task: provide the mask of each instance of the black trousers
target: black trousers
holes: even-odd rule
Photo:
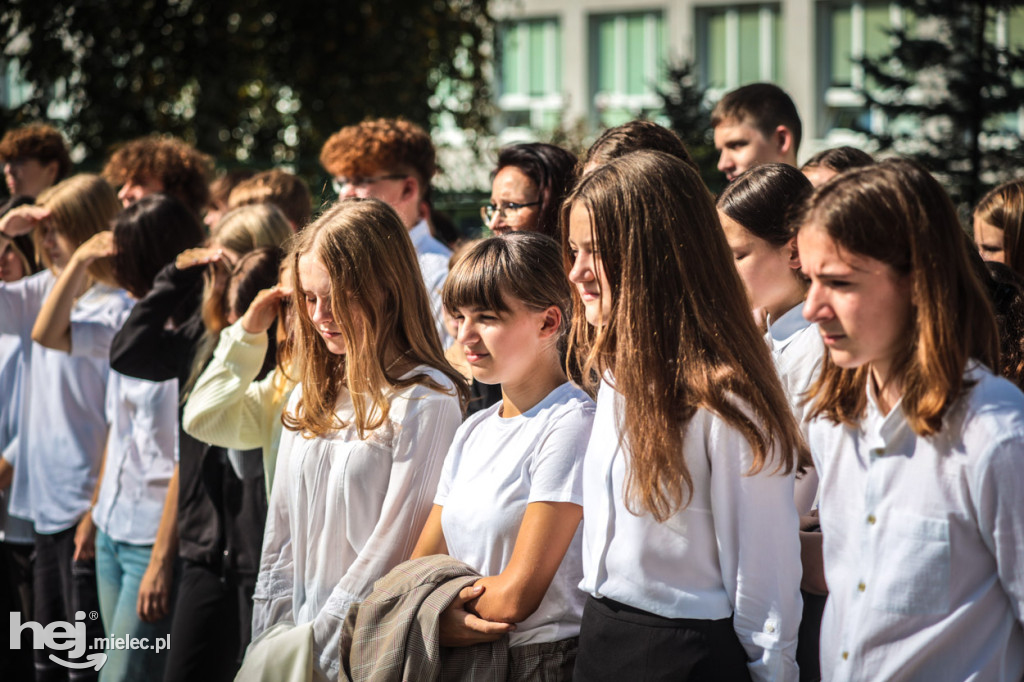
[[[94,559],[73,561],[76,525],[55,534],[35,534],[36,553],[33,579],[34,595],[34,620],[45,626],[56,621],[76,623],[75,612],[83,612],[86,631],[86,647],[91,648],[96,638],[105,637],[100,617],[95,567]],[[98,679],[99,672],[95,668],[69,669],[49,659],[50,653],[63,660],[84,661],[90,653],[88,649],[80,658],[72,659],[67,650],[37,649],[35,653],[36,682],[92,682]]]
[[[584,608],[577,659],[573,679],[578,682],[680,682],[684,681],[749,682],[750,678],[746,664],[747,656],[735,633],[731,618],[719,620],[677,619],[664,618],[611,600],[589,597]]]
[[[222,575],[220,571],[201,563],[183,559],[171,632],[171,640],[164,682],[232,682],[251,637],[252,597],[255,586],[255,576]]]
[[[4,542],[0,542],[0,626],[0,642],[4,642],[0,649],[0,680],[23,680],[30,682],[34,679],[34,665],[31,632],[22,630],[20,650],[9,648],[10,636],[9,613],[14,612],[21,612],[21,623],[33,620],[32,573],[34,546]]]

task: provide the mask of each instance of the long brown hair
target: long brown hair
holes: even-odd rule
[[[1003,231],[1004,262],[1019,275],[1024,275],[1024,179],[1016,179],[998,186],[987,193],[978,204],[974,212],[974,217]]]
[[[689,421],[701,407],[712,411],[745,436],[753,452],[752,475],[774,460],[775,470],[789,473],[810,460],[765,344],[755,326],[744,289],[733,263],[711,196],[695,171],[681,160],[660,152],[640,151],[616,159],[585,177],[563,205],[562,224],[567,225],[572,208],[584,207],[590,214],[592,240],[611,289],[612,307],[608,323],[595,330],[587,324],[578,291],[574,291],[574,311],[570,347],[583,363],[592,390],[596,372],[611,371],[625,406],[620,432],[629,461],[625,497],[629,510],[646,509],[659,522],[690,502],[694,483],[683,456],[683,437]],[[567,271],[571,267],[567,228],[563,232],[563,255]]]
[[[849,170],[819,187],[808,201],[799,220],[802,230],[811,225],[823,229],[840,248],[879,260],[899,274],[910,276],[913,308],[905,346],[893,362],[893,373],[902,383],[901,409],[913,430],[922,437],[939,432],[945,412],[966,388],[963,377],[967,362],[973,357],[994,369],[998,368],[998,335],[990,301],[970,262],[968,239],[946,192],[922,166],[909,160],[891,159],[872,166]],[[826,353],[820,377],[810,390],[811,417],[823,415],[835,423],[856,425],[865,413],[869,365],[848,369],[837,367]]]
[[[45,220],[52,222],[54,230],[66,237],[76,249],[96,233],[110,229],[111,223],[122,208],[113,189],[102,177],[90,174],[77,174],[43,191],[36,199],[36,205],[50,210],[50,217]],[[91,278],[112,285],[116,285],[111,258],[104,258],[95,260],[87,269]],[[41,258],[44,265],[48,268],[54,267],[46,249],[42,248],[41,229],[35,229],[34,234],[36,252]]]
[[[295,277],[294,298],[296,349],[301,362],[297,377],[303,387],[300,401],[294,413],[286,411],[282,421],[287,429],[302,431],[307,437],[323,436],[350,425],[337,417],[334,408],[344,388],[350,393],[355,414],[353,422],[361,439],[386,421],[391,404],[386,389],[422,384],[442,392],[446,389],[421,372],[400,380],[401,373],[384,364],[389,353],[400,353],[408,362],[431,367],[448,376],[465,404],[469,392],[463,379],[445,360],[412,244],[399,216],[386,204],[376,199],[349,199],[337,203],[298,235],[291,256],[293,272],[297,273],[301,256],[314,253],[330,275],[331,285],[331,310],[348,349],[345,355],[333,355],[326,347],[308,313],[300,277]]]

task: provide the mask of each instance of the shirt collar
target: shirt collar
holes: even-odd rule
[[[422,217],[409,231],[409,236],[414,245],[418,247],[420,245],[431,238],[430,230],[427,221]]]
[[[768,328],[766,337],[774,351],[780,351],[792,341],[799,332],[807,328],[811,323],[804,318],[802,314],[803,303],[801,302],[774,320],[769,316],[767,320]]]

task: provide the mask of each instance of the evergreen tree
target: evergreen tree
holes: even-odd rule
[[[717,168],[718,154],[713,145],[713,131],[710,124],[710,109],[705,101],[706,88],[701,86],[693,63],[685,61],[666,66],[667,84],[664,89],[657,89],[657,94],[662,100],[662,111],[669,122],[669,127],[681,137],[691,156],[698,165],[705,184],[716,194],[724,188],[726,178]]]
[[[860,60],[867,77],[864,95],[870,105],[885,113],[886,133],[874,136],[882,149],[890,149],[920,161],[941,179],[956,201],[971,208],[988,188],[1021,172],[1024,160],[1017,119],[1024,99],[1024,36],[1010,36],[1017,44],[997,48],[995,37],[998,18],[1024,5],[1020,0],[977,0],[969,3],[950,0],[899,0],[905,12],[904,26],[891,31],[892,51],[877,58]]]

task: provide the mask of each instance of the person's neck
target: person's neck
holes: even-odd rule
[[[869,374],[869,380],[873,382],[873,386],[878,407],[883,416],[887,415],[901,398],[902,394],[902,380],[898,377],[891,376],[891,367],[887,364],[872,363]]]
[[[548,358],[542,363],[531,367],[526,376],[514,381],[504,382],[501,385],[503,401],[500,416],[504,418],[509,418],[519,416],[533,408],[557,388],[566,382],[567,378],[561,366],[560,357],[556,351],[553,358]]]
[[[784,315],[796,306],[802,304],[805,298],[806,292],[801,286],[793,289],[785,298],[772,305],[766,307],[765,309],[770,317],[770,321],[774,323]]]

